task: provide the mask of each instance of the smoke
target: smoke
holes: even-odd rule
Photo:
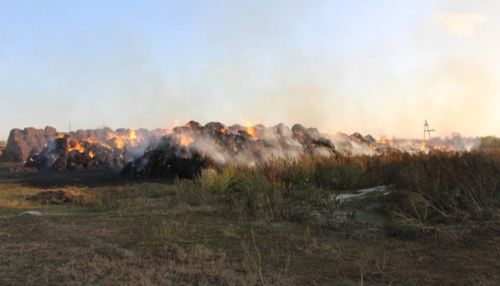
[[[363,137],[359,134],[348,135],[343,133],[336,133],[338,134],[328,136],[332,141],[335,146],[336,151],[344,155],[349,156],[363,155],[374,156],[390,152],[402,152],[411,154],[422,153],[426,153],[435,150],[458,152],[471,151],[480,148],[481,144],[481,138],[475,137],[464,137],[457,133],[451,135],[443,138],[437,137],[425,140],[419,139],[397,138],[392,138],[382,137],[376,140],[367,135]]]
[[[452,13],[454,14],[446,13],[439,13],[436,18],[441,27],[447,32],[455,35],[466,36],[471,36],[475,34],[478,27],[487,21],[488,17],[482,14],[476,13]]]
[[[124,5],[107,5],[98,9],[78,4],[78,9],[68,9],[51,17],[46,13],[60,10],[45,4],[33,10],[15,6],[5,8],[0,33],[6,36],[1,50],[3,59],[0,68],[0,93],[10,98],[0,109],[0,138],[12,127],[49,124],[66,131],[69,121],[75,128],[92,128],[97,126],[161,128],[170,127],[175,120],[242,122],[242,117],[269,125],[280,121],[289,125],[299,122],[333,134],[337,131],[370,133],[377,136],[420,137],[423,122],[426,118],[441,136],[457,131],[467,136],[500,134],[500,116],[495,107],[499,105],[497,55],[499,49],[497,12],[499,6],[497,2],[442,1],[434,5],[381,3],[361,5],[333,1],[299,2],[275,1],[262,3],[231,1],[217,5],[174,2],[140,4],[133,9]],[[366,151],[364,146],[351,143],[353,150]],[[457,37],[449,33],[470,35],[466,37]]]
[[[337,151],[344,155],[350,156],[351,155],[368,155],[370,156],[378,154],[372,147],[371,142],[359,140],[352,140],[354,138],[344,133],[339,132],[334,135],[330,135],[329,137],[332,141],[335,146]]]
[[[459,152],[472,150],[480,147],[481,139],[464,137],[459,134],[444,138],[434,138],[424,141],[415,139],[383,138],[376,140],[370,135],[338,133],[334,135],[323,134],[317,128],[306,128],[296,123],[291,129],[283,123],[268,128],[261,124],[245,126],[237,125],[227,126],[217,122],[211,122],[203,126],[191,120],[184,126],[178,126],[171,130],[159,129],[149,131],[145,129],[134,130],[130,129],[119,129],[114,131],[109,128],[90,130],[80,130],[66,134],[54,132],[47,147],[26,145],[37,141],[28,136],[14,136],[5,150],[15,150],[20,146],[28,147],[32,153],[25,162],[25,166],[45,170],[109,168],[115,169],[124,167],[124,173],[135,177],[155,175],[179,175],[183,177],[192,177],[200,168],[212,166],[239,165],[251,167],[276,159],[298,159],[305,155],[320,158],[342,155],[347,156],[367,155],[372,156],[394,152],[417,153],[425,153],[436,150]],[[38,154],[32,150],[42,150]],[[14,135],[24,131],[18,130]]]
[[[299,125],[295,125],[293,131],[288,126],[281,124],[271,127],[259,125],[244,127],[237,125],[227,127],[219,123],[210,123],[205,126],[201,126],[195,123],[188,123],[189,128],[175,129],[172,135],[176,144],[176,151],[178,156],[184,156],[187,149],[190,153],[201,154],[208,157],[217,165],[233,164],[251,166],[273,159],[296,159],[308,152],[314,156],[324,157],[334,155],[334,146],[328,139],[312,128],[307,129]],[[187,140],[188,144],[182,143]],[[162,148],[161,144],[157,147]],[[189,139],[185,139],[186,135]]]
[[[479,147],[480,139],[476,138],[464,138],[458,134],[443,139],[435,138],[425,141],[413,139],[388,139],[382,138],[378,141],[368,134],[364,136],[358,133],[350,135],[339,133],[331,136],[323,134],[314,128],[306,128],[299,124],[295,124],[291,129],[284,124],[268,127],[259,124],[245,127],[235,125],[227,127],[221,123],[211,122],[204,126],[192,121],[183,126],[174,128],[171,134],[165,135],[156,146],[150,148],[141,156],[124,167],[123,174],[135,177],[176,176],[192,178],[203,168],[230,165],[239,165],[251,167],[276,159],[296,159],[307,154],[312,157],[321,158],[341,155],[348,156],[366,155],[373,156],[389,153],[402,152],[413,154],[418,153],[427,153],[433,150],[437,150],[457,152],[466,151]]]

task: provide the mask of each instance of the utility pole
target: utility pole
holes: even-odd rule
[[[429,125],[427,120],[425,120],[424,127],[424,141],[425,143],[427,136],[430,141],[431,138],[431,132],[435,132],[437,130],[431,129],[430,130]]]

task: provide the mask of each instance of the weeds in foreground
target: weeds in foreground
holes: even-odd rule
[[[435,231],[438,225],[460,224],[468,221],[483,222],[493,219],[494,212],[498,212],[500,192],[500,166],[496,160],[486,153],[469,153],[459,154],[437,153],[424,156],[414,156],[411,161],[403,162],[395,182],[400,190],[398,197],[397,206],[393,213],[393,222],[403,231],[410,230],[422,232]]]
[[[308,222],[313,217],[311,213],[319,210],[323,213],[331,215],[336,202],[332,199],[333,192],[312,184],[303,184],[295,185],[273,180],[266,174],[265,169],[257,168],[249,168],[234,166],[228,166],[219,172],[211,171],[206,172],[195,182],[199,185],[198,192],[204,195],[207,201],[218,204],[223,211],[231,216],[235,215],[242,220],[256,219],[269,222],[286,220],[300,222]]]
[[[95,195],[89,189],[86,196],[74,203],[91,211],[114,211],[126,213],[132,211],[139,200],[148,205],[149,201],[170,197],[176,200],[176,210],[196,208],[207,212],[214,211],[232,219],[272,222],[288,221],[316,227],[326,227],[339,225],[343,213],[335,199],[335,191],[382,185],[394,185],[397,190],[386,203],[391,232],[398,234],[405,233],[434,233],[442,226],[474,222],[488,225],[499,211],[500,203],[500,153],[490,152],[454,153],[442,152],[433,152],[429,154],[411,154],[396,153],[373,157],[365,156],[321,158],[302,157],[296,160],[273,159],[264,164],[252,168],[239,166],[227,166],[219,170],[205,170],[195,181],[177,180],[172,184],[142,184],[138,187],[120,186]],[[4,191],[0,188],[0,202],[5,205],[15,199],[4,200],[1,195]]]
[[[353,237],[343,238],[341,231],[335,233],[321,228],[328,226],[328,217],[342,214],[333,196],[336,191],[352,186],[369,186],[380,184],[394,184],[397,190],[388,199],[376,197],[376,203],[393,206],[389,209],[391,228],[399,234],[416,233],[436,233],[454,224],[465,223],[488,226],[498,207],[498,158],[483,153],[457,154],[433,154],[412,156],[400,154],[373,157],[317,159],[306,158],[303,165],[299,161],[279,161],[252,169],[230,166],[218,171],[208,170],[195,181],[179,180],[172,184],[141,183],[137,185],[82,189],[96,198],[87,204],[54,207],[69,216],[50,217],[54,224],[68,226],[52,228],[38,222],[38,218],[12,216],[3,221],[2,251],[9,255],[2,258],[3,277],[14,278],[14,282],[44,281],[48,284],[66,284],[77,281],[87,284],[165,284],[230,285],[282,284],[286,285],[314,283],[316,278],[325,285],[346,284],[452,284],[461,279],[464,285],[497,278],[494,261],[498,261],[495,242],[481,241],[483,248],[448,245],[388,238],[375,241]],[[20,197],[0,186],[0,200],[20,200],[41,190],[24,190]],[[449,271],[434,266],[436,254]],[[28,269],[25,265],[44,265],[45,269],[35,267]],[[303,225],[287,223],[282,221],[298,222]],[[475,263],[461,263],[469,260]],[[487,272],[493,276],[483,276]]]
[[[226,207],[229,212],[236,212],[241,219],[258,218],[268,221],[287,220],[307,223],[318,214],[334,214],[338,206],[332,198],[335,191],[380,185],[395,185],[399,191],[391,197],[393,203],[390,211],[391,225],[403,232],[410,229],[422,232],[431,232],[440,224],[454,224],[467,220],[481,222],[490,220],[500,205],[500,161],[494,153],[475,152],[471,153],[432,152],[428,154],[411,154],[396,153],[373,157],[366,156],[331,158],[319,158],[303,157],[298,160],[273,159],[255,168],[228,166],[219,171],[211,170],[204,173],[196,182],[201,186],[199,195],[209,197],[217,193],[223,200],[219,203]]]
[[[251,240],[250,242],[244,241],[246,240],[241,241],[241,245],[243,252],[243,261],[246,268],[248,272],[252,273],[256,273],[261,284],[266,285],[265,281],[263,276],[262,255],[256,241],[255,234],[252,228],[250,231]]]

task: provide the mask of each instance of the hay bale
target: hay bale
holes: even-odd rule
[[[0,141],[0,158],[2,157],[3,153],[4,150],[6,146],[6,142],[4,141]]]
[[[10,131],[8,140],[2,156],[2,161],[17,162],[25,162],[29,156],[35,153],[39,153],[47,144],[57,136],[57,132],[55,128],[51,127],[47,127],[43,129],[30,128],[20,129],[14,129]]]

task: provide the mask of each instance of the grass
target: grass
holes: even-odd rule
[[[392,207],[389,211],[393,227],[404,229],[434,229],[440,225],[460,224],[467,221],[478,223],[496,221],[500,205],[500,154],[492,152],[453,153],[451,152],[432,152],[428,154],[411,154],[393,153],[375,157],[363,156],[319,159],[315,158],[305,158],[297,161],[275,160],[267,163],[256,171],[266,176],[272,185],[286,186],[284,192],[289,197],[296,196],[298,190],[306,190],[305,198],[313,198],[315,188],[324,189],[328,192],[383,185],[394,185],[398,191],[392,197]],[[325,201],[324,197],[316,201]],[[284,205],[289,206],[290,201]],[[315,204],[310,202],[309,206]]]
[[[499,280],[500,242],[492,231],[498,231],[498,158],[484,153],[462,154],[435,153],[428,155],[389,154],[384,156],[320,159],[304,158],[296,161],[274,160],[255,168],[229,166],[220,170],[206,170],[196,181],[178,180],[171,184],[130,181],[128,185],[93,187],[75,187],[42,189],[13,184],[0,184],[0,284],[5,285],[194,285],[472,285],[497,285]],[[334,199],[336,193],[350,189],[392,184],[394,191],[389,197],[376,194],[340,204]],[[41,192],[62,190],[86,195],[90,199],[61,204],[49,204],[25,199]],[[39,217],[17,215],[28,210],[37,210],[44,214]],[[456,237],[447,236],[446,240],[432,238],[453,229]],[[462,230],[472,230],[468,235],[460,235]]]

